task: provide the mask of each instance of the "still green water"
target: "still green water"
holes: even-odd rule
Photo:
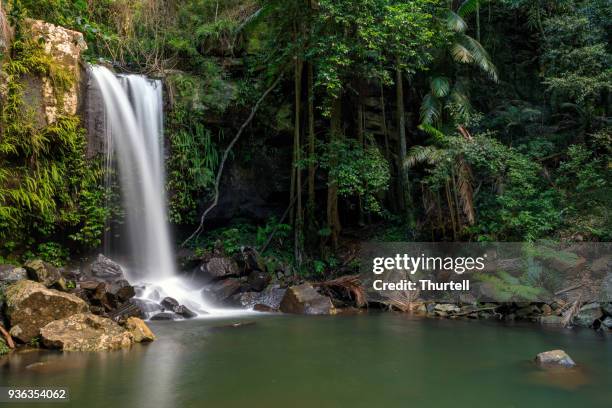
[[[589,330],[573,331],[526,325],[507,326],[492,322],[432,320],[388,313],[351,316],[325,317],[266,316],[234,319],[230,321],[250,321],[254,324],[236,328],[218,328],[229,321],[201,320],[177,322],[150,322],[159,339],[150,345],[138,345],[130,350],[99,354],[35,352],[14,354],[8,359],[0,360],[0,385],[25,386],[60,386],[69,388],[71,402],[46,405],[93,408],[100,407],[290,407],[612,407],[612,341]],[[540,371],[530,361],[539,352],[556,348],[565,349],[580,365],[580,369],[558,372]],[[45,405],[18,403],[17,407]]]

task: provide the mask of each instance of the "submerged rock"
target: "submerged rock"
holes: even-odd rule
[[[140,343],[141,342],[152,342],[156,338],[154,334],[146,324],[143,320],[135,317],[129,317],[125,325],[126,329],[131,333],[134,340],[134,342]]]
[[[150,318],[151,321],[178,320],[179,316],[172,312],[160,312],[162,313],[158,313]]]
[[[40,260],[27,261],[24,266],[30,279],[34,281],[39,282],[48,287],[54,286],[65,291],[66,287],[66,283],[60,271],[52,265]]]
[[[316,315],[326,315],[335,314],[335,309],[330,298],[320,295],[308,282],[300,285],[288,288],[280,304],[280,310],[286,313]]]
[[[602,311],[598,303],[591,303],[581,307],[577,314],[574,317],[572,321],[576,326],[585,327],[592,327],[595,321],[602,317]]]
[[[573,360],[565,351],[561,350],[553,350],[540,353],[537,355],[535,360],[538,365],[545,368],[557,367],[561,367],[570,368],[576,366],[576,364]]]
[[[70,316],[74,314],[87,312],[89,308],[85,301],[74,295],[47,288],[42,284],[28,280],[24,280],[11,285],[6,291],[6,313],[11,325],[11,335],[23,342],[28,342],[39,334],[40,329],[52,321]]]
[[[108,318],[105,318],[88,313],[79,313],[63,319],[54,321],[43,327],[40,331],[43,343],[47,347],[60,349],[64,351],[103,351],[114,350],[129,347],[133,344],[134,338],[132,334]]]
[[[117,263],[103,255],[99,254],[96,260],[92,263],[91,268],[91,272],[92,276],[108,281],[124,280],[125,279],[123,270],[121,266]]]

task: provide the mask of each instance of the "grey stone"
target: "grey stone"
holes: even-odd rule
[[[603,315],[603,313],[598,303],[591,303],[581,307],[577,314],[574,317],[572,321],[574,325],[582,327],[592,327],[593,323]]]
[[[560,367],[569,368],[573,367],[577,364],[573,360],[565,351],[561,350],[553,350],[540,353],[536,356],[536,363],[540,366],[546,368]]]

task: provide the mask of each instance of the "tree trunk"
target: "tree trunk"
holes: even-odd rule
[[[295,89],[295,113],[294,136],[293,169],[295,179],[292,185],[296,193],[296,210],[294,222],[294,252],[296,264],[300,266],[301,260],[303,237],[303,220],[302,197],[301,156],[301,105],[302,83],[302,74],[303,66],[301,58],[297,58],[295,64],[295,79],[294,83]]]
[[[327,207],[327,223],[330,230],[331,244],[333,250],[337,249],[339,237],[341,230],[341,225],[339,217],[338,204],[338,189],[337,182],[334,177],[330,175],[328,182]],[[330,143],[333,145],[335,141],[342,137],[342,102],[341,97],[337,97],[332,100],[331,123]],[[330,165],[333,169],[337,164],[337,157],[332,156]]]
[[[313,65],[309,61],[308,66],[307,78],[308,84],[308,125],[309,129],[308,140],[308,198],[307,210],[309,223],[312,227],[314,225],[315,207],[315,140],[314,105],[314,80]]]
[[[396,71],[396,93],[397,115],[399,143],[399,151],[397,165],[398,166],[399,184],[400,207],[405,213],[408,221],[412,223],[411,203],[411,199],[409,191],[409,183],[405,159],[407,155],[406,117],[405,112],[403,78],[402,71],[398,59]]]

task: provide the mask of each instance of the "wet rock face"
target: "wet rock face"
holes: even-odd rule
[[[134,337],[130,331],[126,330],[108,318],[105,318],[88,313],[79,313],[62,319],[51,322],[42,328],[40,331],[43,343],[47,347],[60,349],[64,351],[107,351],[130,347],[134,341]]]
[[[553,350],[540,353],[536,356],[535,362],[541,367],[546,368],[562,367],[566,368],[570,368],[576,366],[576,364],[573,360],[565,351],[561,350]]]
[[[12,336],[25,343],[38,336],[41,328],[52,321],[70,316],[77,313],[83,313],[89,310],[87,303],[74,295],[47,288],[43,284],[27,280],[15,283],[6,289],[6,314],[10,323]]]
[[[240,280],[233,278],[222,280],[214,283],[203,290],[205,297],[213,299],[220,303],[224,302],[232,296],[240,291],[242,284]]]
[[[326,315],[335,314],[336,312],[330,298],[320,295],[308,282],[300,285],[288,288],[280,304],[280,310],[286,313],[316,315]]]
[[[30,94],[28,99],[38,99],[36,106],[40,106],[38,125],[53,124],[61,114],[73,115],[77,113],[79,101],[79,81],[81,69],[80,63],[81,53],[86,50],[87,46],[81,33],[48,23],[41,20],[35,20],[27,19],[24,25],[33,39],[41,42],[46,53],[52,56],[54,60],[58,65],[67,70],[74,76],[75,80],[70,89],[61,96],[61,98],[57,97],[51,80],[45,77],[41,82],[32,77],[28,84],[27,90]]]

